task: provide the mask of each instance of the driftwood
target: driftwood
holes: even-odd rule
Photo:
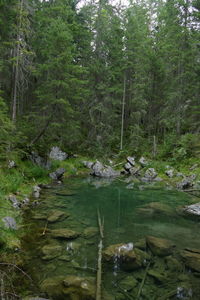
[[[100,236],[100,241],[98,247],[99,248],[98,253],[98,260],[97,271],[96,288],[96,300],[101,300],[101,292],[102,274],[102,251],[103,247],[104,229],[104,219],[101,219],[100,213],[98,209],[97,211],[98,221]]]
[[[48,219],[47,221],[44,228],[42,235],[43,237],[45,234],[47,229],[48,223]]]

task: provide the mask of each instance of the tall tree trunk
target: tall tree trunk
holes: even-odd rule
[[[126,76],[124,72],[124,83],[123,92],[122,107],[121,125],[121,133],[120,146],[120,150],[124,149],[123,148],[123,144],[124,128],[124,122],[125,106],[126,90]]]

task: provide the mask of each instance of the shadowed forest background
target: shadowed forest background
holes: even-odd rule
[[[71,151],[103,154],[117,152],[121,149],[132,149],[135,153],[152,151],[153,140],[158,145],[160,158],[172,156],[179,160],[194,153],[195,147],[199,147],[200,115],[199,81],[200,69],[200,33],[199,29],[200,15],[200,0],[193,0],[147,0],[135,1],[126,6],[119,5],[113,6],[107,0],[91,1],[81,5],[77,1],[69,0],[40,1],[34,0],[0,0],[0,88],[1,156],[18,149],[25,150],[29,146],[43,152],[54,143]]]

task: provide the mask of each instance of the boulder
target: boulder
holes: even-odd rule
[[[197,272],[200,272],[200,250],[198,249],[190,249],[188,248],[180,252],[181,257],[185,265],[193,270]]]
[[[67,297],[66,299],[72,300],[76,299],[77,300],[95,300],[96,298],[96,288],[95,279],[92,277],[88,277],[86,278],[77,276],[69,275],[68,277],[67,275],[63,281],[64,289],[63,287],[63,292]]]
[[[74,239],[78,237],[79,235],[80,237],[80,233],[78,233],[78,232],[63,228],[64,229],[60,228],[62,229],[57,229],[51,230],[51,237],[59,239]]]
[[[184,207],[183,210],[184,213],[191,216],[198,217],[200,218],[200,202],[198,203],[187,206]]]
[[[148,275],[154,278],[154,280],[158,282],[159,283],[163,283],[165,282],[167,278],[166,278],[165,274],[162,273],[156,270],[149,270],[147,273]]]
[[[33,197],[37,199],[41,196],[40,195],[41,188],[37,185],[33,187]]]
[[[129,172],[129,171],[132,167],[132,165],[128,162],[124,165],[124,169]]]
[[[129,243],[127,244],[118,244],[112,245],[106,248],[103,252],[103,257],[105,261],[113,263],[119,263],[122,268],[122,269],[130,271],[142,267],[142,258],[136,252],[133,248],[133,243]]]
[[[147,236],[146,239],[147,246],[148,246],[153,254],[159,256],[166,256],[172,254],[175,246],[171,241],[164,239],[151,236]]]
[[[131,164],[131,166],[135,166],[135,158],[133,157],[128,156],[127,158],[127,162]]]
[[[43,257],[41,258],[44,260],[50,260],[55,258],[61,255],[62,251],[62,247],[60,245],[50,244],[51,245],[47,245],[43,246],[41,250],[42,252]]]
[[[148,165],[148,161],[143,157],[142,156],[139,160],[140,165],[143,167],[144,167]]]
[[[16,220],[12,217],[7,216],[3,218],[2,217],[2,221],[3,221],[6,228],[9,229],[15,230],[19,229],[17,227]]]
[[[94,163],[95,162],[88,161],[84,161],[82,162],[85,167],[91,169],[89,168],[93,168],[92,167]]]
[[[68,154],[62,151],[61,150],[59,147],[55,146],[56,147],[52,147],[50,152],[49,154],[49,158],[53,160],[55,160],[64,161],[68,156]]]
[[[112,167],[108,166],[104,166],[101,162],[97,161],[92,165],[92,170],[91,175],[99,177],[104,177],[109,178],[116,177],[120,175],[120,172],[119,171],[115,171]]]
[[[145,173],[144,177],[140,179],[145,182],[150,182],[154,180],[157,176],[157,173],[154,168],[148,168]]]
[[[57,170],[49,174],[50,177],[54,180],[61,180],[66,170],[63,168],[58,168]]]
[[[53,223],[61,220],[67,217],[69,217],[69,214],[66,213],[62,211],[56,210],[55,210],[51,211],[51,212],[47,219],[49,221],[47,222]]]
[[[134,166],[136,167],[132,167],[129,169],[129,173],[132,175],[138,175],[140,170],[140,167],[138,166]]]
[[[177,188],[179,189],[183,189],[181,190],[185,189],[190,188],[194,185],[194,181],[196,177],[196,176],[194,173],[193,175],[185,177],[182,181],[177,184]]]

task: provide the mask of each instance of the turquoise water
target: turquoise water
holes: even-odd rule
[[[192,198],[185,193],[149,185],[135,184],[131,190],[129,184],[119,180],[113,181],[88,178],[70,178],[63,185],[54,186],[48,190],[44,190],[40,204],[33,210],[27,212],[24,217],[24,221],[28,229],[27,233],[24,237],[23,247],[26,254],[26,270],[32,277],[35,285],[28,290],[31,295],[45,295],[41,290],[41,284],[45,279],[57,276],[73,275],[86,277],[88,276],[95,277],[96,273],[99,238],[97,216],[97,209],[99,209],[101,216],[104,220],[104,248],[110,245],[120,243],[135,243],[149,235],[172,240],[175,244],[177,250],[187,247],[200,249],[199,228],[199,221],[181,217],[177,212],[177,207],[192,203]],[[189,270],[184,268],[178,274],[174,271],[169,273],[164,282],[157,282],[148,275],[143,290],[139,299],[200,299],[198,284],[200,279]],[[125,272],[116,264],[103,263],[103,289],[109,293],[109,297],[104,295],[104,300],[115,299],[135,299],[145,271],[144,269],[129,272]],[[51,230],[60,228],[71,229],[81,234],[78,238],[71,240],[58,240],[52,239],[49,233]],[[41,248],[52,243],[61,244],[62,252],[60,256],[47,260],[43,260]],[[51,224],[45,220],[38,220],[38,215],[49,216],[55,209],[69,214],[69,217]],[[118,284],[131,277],[137,280],[137,284],[129,290],[123,289]],[[166,268],[164,259],[156,258],[154,265],[158,264],[162,272]],[[169,297],[169,292],[177,289],[181,282],[185,290],[182,294],[173,293]],[[162,208],[155,207],[151,205],[157,201]],[[61,295],[57,297],[50,294],[51,299],[61,299]],[[91,235],[85,234],[86,230],[93,231]],[[66,297],[62,299],[74,299]],[[163,294],[168,296],[162,298]]]

